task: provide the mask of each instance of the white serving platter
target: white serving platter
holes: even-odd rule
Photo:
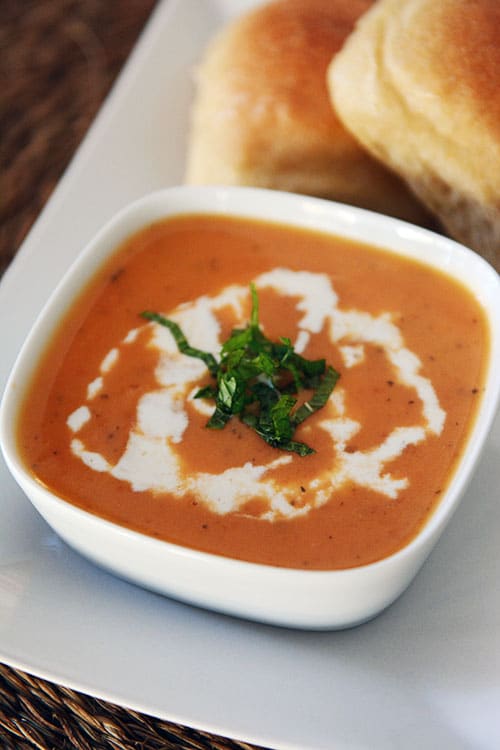
[[[407,592],[379,618],[356,629],[329,633],[305,633],[255,624],[199,610],[147,592],[104,573],[67,548],[44,523],[11,478],[3,462],[0,466],[0,659],[10,665],[104,699],[169,720],[278,749],[324,750],[496,750],[500,745],[500,545],[500,420],[498,416],[484,454],[460,507],[439,544]],[[0,293],[3,355],[0,362],[2,389],[15,357],[40,308],[68,266],[99,227],[121,206],[151,190],[182,181],[186,124],[192,92],[192,74],[205,42],[222,22],[255,3],[250,0],[165,0],[157,9],[119,81],[52,198],[2,282]]]

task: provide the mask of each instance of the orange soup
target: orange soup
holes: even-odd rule
[[[19,421],[18,438],[23,457],[35,477],[62,498],[90,512],[153,537],[216,554],[272,565],[309,569],[339,569],[371,563],[399,550],[417,534],[444,492],[468,435],[482,389],[489,342],[489,330],[480,306],[464,288],[445,275],[394,254],[319,233],[268,223],[216,216],[191,215],[174,218],[149,226],[125,242],[92,280],[58,329],[30,386]],[[220,431],[206,428],[214,402],[193,395],[211,380],[203,361],[180,353],[170,330],[139,315],[143,310],[155,310],[176,322],[191,345],[219,356],[221,344],[234,328],[245,327],[252,310],[251,283],[258,293],[260,324],[268,339],[290,338],[299,354],[310,359],[325,358],[341,375],[326,404],[298,426],[295,437],[315,450],[305,457],[270,446],[235,416]]]

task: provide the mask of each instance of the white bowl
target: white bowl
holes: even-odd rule
[[[284,626],[314,629],[346,628],[370,619],[390,604],[405,590],[429,554],[457,506],[475,466],[495,415],[500,391],[500,279],[494,270],[476,254],[452,241],[425,230],[391,218],[336,203],[301,196],[249,188],[201,188],[181,187],[168,189],[147,196],[121,211],[90,243],[55,290],[23,346],[5,390],[0,414],[0,441],[10,471],[42,516],[69,545],[102,567],[154,591],[221,612]],[[485,310],[491,329],[491,351],[483,398],[459,467],[438,507],[418,535],[402,550],[373,564],[339,571],[309,571],[274,567],[230,559],[163,542],[105,521],[58,498],[33,478],[21,460],[16,446],[15,427],[22,397],[48,340],[79,290],[123,240],[150,222],[173,215],[202,212],[257,218],[323,231],[391,249],[406,257],[414,257],[455,277],[467,286]]]

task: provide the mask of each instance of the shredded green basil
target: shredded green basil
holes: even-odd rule
[[[155,312],[143,311],[140,316],[170,329],[180,353],[203,360],[216,383],[197,390],[195,398],[208,398],[215,402],[214,411],[206,426],[212,429],[222,429],[235,414],[271,446],[304,456],[315,452],[306,444],[293,439],[296,427],[325,405],[340,375],[333,367],[327,366],[324,359],[308,360],[295,352],[290,339],[283,337],[277,342],[270,341],[262,331],[259,322],[259,302],[255,284],[250,284],[252,303],[250,321],[244,329],[234,329],[221,348],[219,362],[211,353],[191,347],[179,326],[173,321]],[[311,390],[311,396],[296,408],[297,400],[294,396],[304,390]]]

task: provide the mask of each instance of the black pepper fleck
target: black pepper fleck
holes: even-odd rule
[[[111,282],[116,282],[124,272],[124,268],[120,268],[111,274],[110,278]]]

